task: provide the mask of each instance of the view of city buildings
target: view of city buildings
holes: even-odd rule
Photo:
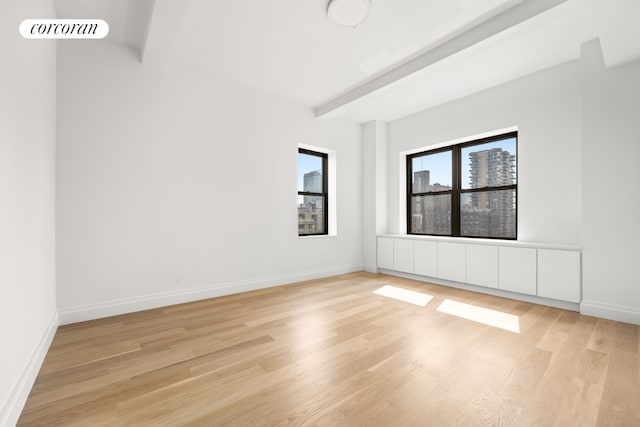
[[[315,234],[324,233],[324,197],[318,196],[305,195],[298,197],[298,234]],[[303,179],[303,192],[313,192],[322,193],[323,179],[321,171],[312,171],[304,174]]]
[[[502,190],[471,193],[467,199],[462,201],[461,208],[461,234],[472,236],[480,235],[485,236],[514,238],[516,228],[516,190]],[[485,150],[469,153],[470,169],[470,188],[478,188],[510,185],[515,183],[515,166],[516,160],[515,156],[500,148],[494,148],[489,150]]]
[[[512,238],[516,237],[516,192],[512,189],[465,193],[461,195],[460,218],[461,235]],[[462,189],[475,189],[515,184],[515,169],[516,157],[508,151],[498,148],[470,151],[474,148],[464,149],[462,156],[467,163],[469,181],[462,184]],[[433,234],[451,234],[451,194],[429,195],[412,197],[412,231],[416,233]],[[451,187],[437,183],[430,184],[430,170],[421,170],[413,173],[413,193],[422,193],[451,190]]]
[[[438,234],[451,234],[451,195],[444,195],[420,196],[413,199],[412,229],[415,233]],[[452,190],[451,187],[438,183],[430,184],[430,170],[427,170],[414,172],[413,193],[421,193]]]

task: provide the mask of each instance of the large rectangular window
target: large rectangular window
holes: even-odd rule
[[[517,239],[517,131],[506,134],[477,140],[460,144],[414,154],[407,156],[407,234],[440,235],[444,236]]]
[[[300,148],[298,150],[298,236],[320,235],[324,235],[328,234],[328,179],[327,154]]]

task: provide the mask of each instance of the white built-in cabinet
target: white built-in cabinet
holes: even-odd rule
[[[378,237],[377,242],[377,264],[378,268],[394,270],[394,240],[397,239],[382,237]]]
[[[507,247],[499,247],[499,252],[498,287],[504,290],[531,295],[537,295],[537,249],[533,248]]]
[[[413,273],[414,269],[414,261],[413,250],[414,241],[407,239],[398,239],[394,241],[394,269],[402,272]]]
[[[499,247],[486,245],[466,244],[466,283],[494,288],[498,288],[499,270]]]
[[[461,245],[453,243],[442,242],[438,242],[438,270],[437,277],[443,279],[461,282],[466,282],[466,277],[465,265],[466,263],[466,245]]]
[[[438,261],[438,243],[434,241],[424,241],[414,240],[414,252],[413,257],[414,269],[413,273],[419,275],[431,277],[437,277]]]
[[[581,253],[579,248],[569,247],[555,247],[531,243],[496,241],[471,242],[467,239],[431,239],[422,237],[402,236],[379,236],[377,240],[377,256],[378,268],[468,284],[575,303],[580,302],[581,296]]]

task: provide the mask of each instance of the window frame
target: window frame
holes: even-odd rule
[[[319,236],[329,235],[329,211],[328,209],[329,205],[328,201],[329,197],[328,188],[328,153],[325,153],[304,148],[298,147],[298,154],[302,154],[320,157],[322,161],[322,192],[315,192],[299,191],[297,192],[298,196],[312,196],[323,197],[323,232],[319,233],[305,233],[301,234],[298,226],[298,237]]]
[[[418,235],[448,237],[505,240],[517,240],[518,232],[518,207],[519,203],[518,182],[518,130],[468,141],[443,147],[413,153],[406,155],[406,230],[408,235]],[[501,190],[514,190],[516,195],[514,224],[515,228],[514,237],[475,236],[461,234],[461,224],[462,216],[460,199],[462,195],[483,192],[503,191]],[[473,189],[469,188],[464,189],[462,183],[462,150],[469,147],[505,140],[515,138],[515,184],[499,186],[489,186]],[[444,195],[450,194],[451,199],[451,232],[448,234],[420,233],[412,231],[412,201],[413,197]],[[412,159],[442,152],[451,152],[452,164],[451,172],[452,176],[451,190],[436,191],[413,193],[413,170]]]

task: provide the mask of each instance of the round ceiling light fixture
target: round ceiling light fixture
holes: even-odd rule
[[[348,27],[356,27],[365,21],[371,9],[371,0],[330,0],[327,7],[327,14],[331,21],[341,26]]]

